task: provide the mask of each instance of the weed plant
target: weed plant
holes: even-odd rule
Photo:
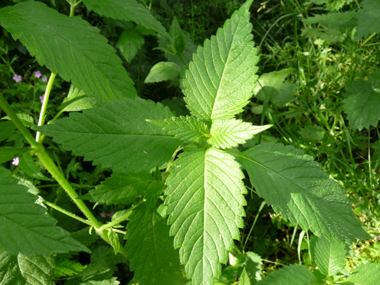
[[[380,279],[379,170],[380,159],[379,120],[379,58],[380,6],[377,0],[271,0],[262,2],[237,0],[200,1],[71,0],[63,1],[6,1],[0,3],[0,77],[1,81],[0,166],[0,284],[297,284],[377,284]]]

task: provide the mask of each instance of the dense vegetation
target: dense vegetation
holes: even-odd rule
[[[379,203],[380,145],[378,123],[380,119],[380,78],[379,61],[380,3],[375,0],[270,0],[265,2],[236,0],[190,1],[168,0],[137,1],[59,0],[33,1],[5,0],[0,5],[0,100],[0,284],[191,284],[376,284],[380,278],[380,242]],[[204,200],[198,196],[198,177],[203,179]],[[201,211],[206,213],[204,221],[190,220]],[[124,10],[113,7],[121,2],[129,8]],[[200,246],[193,238],[204,241]]]

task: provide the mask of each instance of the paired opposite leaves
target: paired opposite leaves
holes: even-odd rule
[[[116,98],[135,97],[137,93],[119,57],[115,54],[116,50],[107,43],[107,39],[99,34],[99,30],[78,17],[69,17],[61,14],[40,2],[29,1],[0,9],[0,24],[11,33],[14,39],[19,39],[26,47],[31,55],[35,57],[40,65],[45,65],[54,73],[58,73],[64,80],[73,82],[75,86],[84,90],[87,95],[96,96],[105,101],[111,101]]]
[[[227,251],[233,249],[233,239],[239,239],[239,228],[244,226],[242,218],[245,214],[243,206],[247,204],[243,196],[246,192],[242,179],[244,176],[234,158],[230,155],[214,148],[183,152],[172,166],[171,173],[167,179],[167,192],[168,196],[165,202],[168,206],[169,217],[167,222],[171,225],[170,234],[175,235],[174,244],[176,248],[180,247],[180,257],[181,263],[186,264],[185,270],[188,278],[193,278],[193,284],[213,284],[213,278],[217,278],[220,274],[221,268],[220,263],[225,263],[229,257]]]
[[[17,180],[13,178],[9,178],[10,172],[4,168],[0,168],[0,248],[4,247],[7,252],[13,254],[21,253],[25,255],[41,254],[64,253],[70,251],[87,251],[89,250],[71,237],[69,233],[59,227],[55,226],[57,221],[48,215],[45,208],[35,203],[36,197],[28,192],[26,187],[18,184]]]
[[[86,110],[82,113],[71,113],[69,118],[60,119],[51,124],[36,128],[43,133],[53,137],[54,141],[61,144],[76,155],[82,155],[87,160],[93,160],[95,165],[100,164],[104,167],[112,167],[114,171],[121,170],[128,172],[134,172],[147,171],[154,167],[162,165],[169,160],[174,152],[181,142],[172,136],[168,136],[164,130],[147,122],[146,119],[157,120],[170,119],[172,115],[168,108],[156,103],[138,98],[134,99],[126,98],[122,101],[117,101],[99,106],[91,110]]]
[[[219,119],[231,119],[238,113],[242,112],[249,99],[252,95],[252,90],[257,79],[255,73],[257,70],[256,64],[258,60],[252,39],[250,17],[249,6],[253,1],[247,1],[247,3],[232,15],[231,19],[226,21],[223,28],[218,30],[216,36],[212,36],[210,41],[207,39],[204,43],[204,47],[198,47],[197,54],[193,54],[193,60],[190,64],[183,82],[183,91],[188,108],[193,115],[208,121]]]
[[[169,228],[166,223],[166,220],[157,213],[154,207],[148,207],[145,203],[135,208],[128,224],[127,239],[127,243],[128,257],[130,261],[131,270],[135,271],[134,280],[142,285],[154,285],[158,284],[173,285],[183,284],[178,255],[178,250],[173,250],[173,238],[169,236]]]
[[[239,158],[243,166],[248,172],[252,185],[260,196],[264,198],[267,203],[272,205],[276,212],[281,212],[283,216],[294,224],[298,224],[305,230],[310,230],[319,236],[332,237],[339,241],[361,239],[365,239],[369,237],[355,217],[351,209],[351,203],[344,195],[342,191],[335,182],[329,179],[327,174],[322,171],[318,163],[314,162],[312,157],[303,154],[301,150],[295,149],[291,146],[270,143],[256,146],[240,154],[236,154]]]

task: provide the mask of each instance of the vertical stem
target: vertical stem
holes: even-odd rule
[[[56,75],[55,73],[51,73],[51,75],[48,82],[45,93],[45,95],[42,106],[39,119],[38,126],[42,126],[44,124],[46,111],[47,106],[53,83],[55,79]],[[37,131],[36,138],[36,142],[39,142],[40,140],[41,135],[40,132]]]

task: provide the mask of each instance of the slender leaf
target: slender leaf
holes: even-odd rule
[[[211,144],[215,147],[224,149],[229,148],[235,147],[239,144],[242,144],[253,137],[254,135],[267,129],[271,127],[271,125],[261,126],[254,126],[250,123],[243,122],[240,120],[231,119],[233,120],[217,120],[213,121],[210,133],[211,137],[207,142]]]
[[[34,178],[40,180],[50,181],[54,181],[54,180],[43,175],[37,165],[33,158],[30,155],[26,154],[20,158],[19,163],[20,168],[22,169],[24,173],[32,178]]]
[[[186,48],[186,40],[183,32],[180,26],[176,17],[174,17],[174,18],[171,25],[169,33],[173,41],[173,45],[176,52],[180,57]]]
[[[63,253],[70,251],[88,251],[88,249],[72,238],[69,233],[60,228],[55,225],[57,221],[48,215],[45,208],[35,203],[36,196],[32,195],[25,186],[19,185],[17,180],[13,178],[9,178],[10,172],[4,168],[0,168],[0,249],[3,245],[6,251],[12,254],[16,254],[21,253],[26,255],[41,254]]]
[[[173,238],[169,236],[169,228],[163,218],[156,212],[154,208],[147,207],[144,203],[133,210],[133,213],[128,224],[127,245],[131,269],[135,272],[134,280],[141,285],[154,285],[158,284],[173,285],[183,284],[178,255],[178,250],[173,250]]]
[[[87,109],[92,109],[94,105],[95,105],[97,101],[96,98],[87,96],[86,95],[84,91],[78,88],[71,84],[70,89],[68,95],[63,101],[62,106],[61,104],[62,110],[61,112],[65,112],[80,111]]]
[[[124,100],[106,104],[96,107],[91,110],[85,110],[83,114],[75,113],[71,113],[69,118],[60,119],[51,124],[40,127],[34,127],[41,132],[53,137],[55,142],[62,144],[65,149],[72,150],[75,155],[84,155],[85,160],[93,160],[95,165],[102,164],[103,167],[113,167],[115,171],[120,170],[127,172],[134,172],[147,171],[156,166],[160,166],[169,160],[176,149],[182,142],[166,134],[164,130],[147,122],[146,119],[157,120],[163,120],[173,117],[168,108],[150,101],[146,101],[139,98],[133,99],[125,98]]]
[[[208,121],[218,119],[231,119],[238,113],[242,112],[252,94],[251,92],[257,79],[255,73],[257,70],[256,64],[258,60],[252,39],[250,17],[248,9],[252,1],[248,1],[238,11],[234,12],[231,19],[226,21],[223,28],[218,30],[216,36],[212,36],[210,41],[207,39],[204,43],[204,47],[198,47],[197,52],[193,57],[193,62],[190,63],[189,68],[186,72],[186,76],[183,82],[183,91],[188,108],[193,115]]]
[[[6,252],[2,252],[0,255],[0,284],[5,285],[23,284],[40,285],[52,285],[56,283],[51,280],[52,279],[54,264],[54,258],[46,256],[36,255],[30,257],[20,254],[16,255],[12,255]]]
[[[169,217],[167,222],[171,225],[170,234],[175,235],[174,244],[176,248],[180,247],[180,259],[182,264],[186,264],[185,270],[188,278],[193,278],[193,284],[213,284],[213,279],[219,277],[221,270],[220,263],[226,263],[228,259],[227,251],[233,249],[233,239],[239,239],[239,228],[244,226],[242,218],[245,214],[243,207],[246,203],[243,194],[247,193],[242,180],[244,176],[238,165],[231,155],[213,148],[183,152],[172,166],[171,173],[167,179],[167,192],[168,196],[165,202],[168,206]]]
[[[107,39],[99,34],[99,30],[78,17],[70,17],[60,14],[55,10],[48,7],[43,3],[35,1],[29,1],[0,9],[0,24],[11,33],[14,39],[19,39],[26,47],[31,55],[35,56],[40,66],[45,65],[54,73],[58,73],[64,80],[73,82],[75,86],[84,90],[87,95],[96,96],[105,101],[110,101],[116,98],[135,97],[137,93],[119,57],[115,54],[116,50],[107,43]]]
[[[87,8],[94,11],[100,15],[119,20],[132,21],[149,29],[157,32],[163,36],[167,36],[167,32],[160,22],[155,19],[150,13],[148,9],[141,4],[134,0],[83,0],[83,1]]]
[[[281,144],[268,143],[253,147],[240,154],[236,154],[249,175],[251,183],[259,195],[264,198],[267,203],[272,205],[275,211],[281,212],[283,216],[294,224],[298,224],[305,230],[311,230],[317,235],[335,239],[339,241],[346,240],[366,239],[370,236],[365,232],[351,210],[351,203],[346,197],[343,192],[334,181],[329,179],[327,174],[322,171],[320,165],[313,161],[312,157],[303,154],[303,152],[290,146],[285,147]]]

